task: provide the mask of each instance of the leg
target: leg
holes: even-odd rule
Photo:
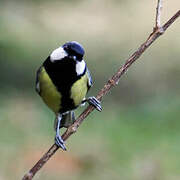
[[[96,110],[101,111],[102,111],[102,109],[100,101],[95,98],[93,95],[92,97],[90,97],[82,101],[82,103],[88,102],[88,103],[96,108]]]
[[[62,118],[62,115],[60,114],[58,114],[56,118],[58,119],[54,121],[57,121],[56,126],[56,132],[55,141],[56,145],[63,149],[64,150],[66,150],[66,148],[64,144],[64,142],[60,135],[60,129],[59,131]]]

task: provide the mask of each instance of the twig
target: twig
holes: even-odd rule
[[[162,0],[158,0],[156,11],[156,17],[155,24],[155,28],[160,28],[161,26],[161,18],[162,4]]]
[[[157,23],[158,27],[161,27],[161,30],[160,32],[158,28],[154,29],[145,42],[140,46],[136,52],[135,52],[126,60],[124,65],[118,69],[118,71],[113,75],[99,92],[97,96],[96,97],[97,99],[102,100],[103,96],[104,96],[109,92],[111,88],[117,85],[120,78],[127,70],[143,53],[159,36],[163,34],[166,30],[180,15],[180,9],[174,16],[165,23],[162,27],[160,26],[160,13],[159,14],[157,19],[158,19]],[[23,180],[31,180],[34,176],[42,167],[49,159],[50,157],[54,155],[55,152],[59,149],[55,143],[51,147],[42,157],[34,166],[23,178]],[[94,109],[94,107],[90,106],[88,106],[84,111],[76,120],[66,131],[62,136],[63,140],[65,141],[74,133],[75,133],[80,125],[84,120]],[[159,3],[162,1],[160,0],[157,2]],[[157,11],[157,15],[159,11],[160,12],[158,9]]]

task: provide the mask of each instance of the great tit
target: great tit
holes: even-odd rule
[[[89,71],[83,58],[85,51],[81,44],[72,40],[71,42],[68,42],[54,50],[47,58],[37,71],[36,78],[36,90],[43,100],[46,105],[54,112],[56,116],[55,123],[55,129],[56,133],[55,138],[55,143],[64,150],[66,149],[64,142],[60,135],[60,128],[64,127],[68,128],[75,120],[74,111],[78,106],[87,102],[91,105],[95,107],[99,111],[103,110],[102,109],[99,101],[94,97],[85,98],[88,91],[92,85],[92,79]]]

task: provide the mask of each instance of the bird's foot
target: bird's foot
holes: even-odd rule
[[[56,118],[57,123],[54,124],[56,124],[56,128],[54,129],[56,129],[56,133],[55,140],[56,145],[64,150],[66,150],[66,148],[63,140],[61,136],[60,135],[60,129],[59,131],[60,127],[62,118],[62,115],[60,114],[58,114]]]
[[[91,105],[95,107],[96,109],[97,110],[101,112],[102,111],[101,102],[98,100],[93,96],[91,97],[90,97],[84,100],[82,103],[87,102]]]
[[[59,134],[56,134],[55,138],[55,142],[57,146],[61,148],[65,151],[67,150],[65,146],[64,142],[62,138]]]

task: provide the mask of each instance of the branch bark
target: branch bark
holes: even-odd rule
[[[127,70],[143,53],[152,43],[166,31],[168,27],[174,23],[176,19],[180,16],[180,10],[177,11],[175,15],[170,18],[162,27],[161,24],[160,26],[162,1],[158,0],[156,15],[156,24],[154,29],[153,27],[153,32],[152,32],[144,43],[126,60],[124,65],[118,69],[116,73],[112,76],[104,86],[99,92],[96,98],[101,101],[104,95],[105,96],[111,89],[111,88],[117,85],[121,77]],[[50,148],[41,158],[28,173],[24,176],[22,180],[31,180],[34,176],[42,167],[54,154],[59,148],[56,144],[53,144]],[[66,131],[62,136],[63,140],[66,141],[70,136],[76,132],[78,128],[84,120],[94,109],[94,107],[90,106],[88,106],[84,111],[76,120]]]

